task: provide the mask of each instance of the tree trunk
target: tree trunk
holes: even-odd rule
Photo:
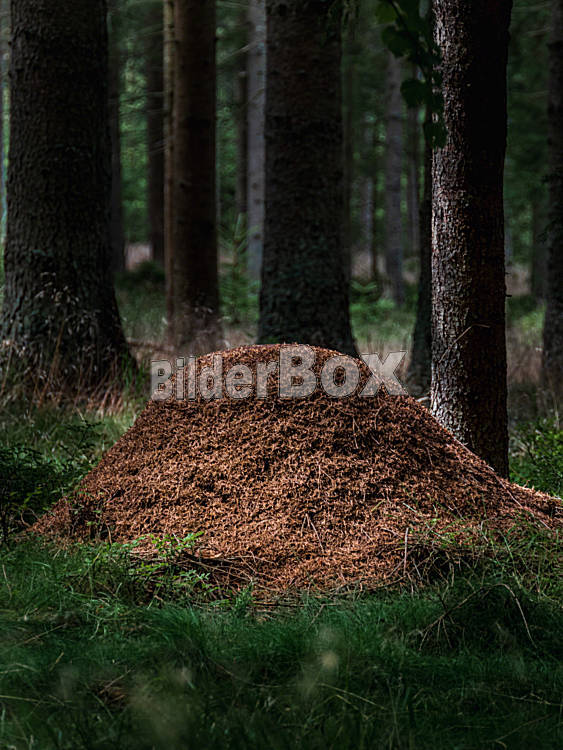
[[[166,294],[167,336],[169,343],[173,343],[174,300],[173,243],[173,182],[175,166],[174,157],[174,130],[173,126],[174,92],[175,39],[174,18],[174,0],[163,0],[164,50],[164,121],[163,125],[164,135],[164,153],[165,157],[164,170],[164,259]]]
[[[111,226],[112,268],[113,272],[121,272],[125,270],[125,245],[123,221],[121,149],[120,108],[122,57],[120,47],[120,20],[116,0],[110,0],[108,5],[110,22],[109,47],[109,107],[111,146],[112,151],[111,162]]]
[[[407,113],[407,141],[408,145],[407,154],[407,245],[409,254],[413,257],[419,253],[420,243],[420,200],[419,177],[419,147],[420,131],[418,118],[419,112],[418,107],[409,107]]]
[[[172,177],[172,228],[173,320],[169,322],[171,326],[171,338],[175,346],[190,352],[199,353],[216,349],[220,336],[219,316],[216,210],[215,139],[216,121],[215,4],[207,0],[176,0],[174,7],[174,25],[175,39],[173,129],[174,167]]]
[[[386,115],[385,191],[385,261],[386,273],[391,284],[393,298],[398,307],[404,303],[403,257],[401,203],[402,148],[403,106],[400,89],[401,81],[401,62],[389,52],[388,57]]]
[[[375,157],[374,124],[366,117],[363,124],[363,156],[362,160],[364,172],[361,179],[361,208],[360,212],[361,230],[361,247],[368,257],[370,272],[370,280],[379,284],[379,275],[377,265],[377,250],[375,240],[375,182],[374,178],[375,172]]]
[[[343,242],[343,264],[344,274],[347,281],[351,279],[352,265],[353,227],[352,212],[352,201],[354,178],[354,103],[356,83],[355,57],[355,46],[353,42],[353,28],[348,24],[345,33],[345,40],[342,77],[343,83],[343,150],[344,154],[343,169],[343,194],[344,198],[342,242]]]
[[[342,265],[343,159],[340,63],[341,55],[340,19],[323,0],[311,0],[306,3],[289,3],[285,0],[267,0],[267,26],[266,173],[266,193],[265,238],[260,309],[259,340],[263,342],[295,342],[325,346],[351,354],[356,353],[349,322],[348,291]]]
[[[431,302],[432,297],[431,280],[432,216],[432,150],[429,143],[425,141],[424,156],[424,187],[423,196],[420,206],[420,225],[419,252],[420,264],[416,319],[413,336],[412,351],[408,374],[408,380],[411,392],[416,395],[427,394],[430,388],[431,372],[431,343],[432,339]],[[427,123],[431,121],[431,114],[427,112],[426,119]]]
[[[547,302],[543,338],[543,355],[542,366],[544,382],[553,393],[556,400],[556,407],[560,408],[563,391],[563,0],[552,0],[551,35],[549,45],[550,64],[548,114],[548,141],[550,172],[549,179],[548,252]]]
[[[433,166],[432,272],[432,373],[431,404],[435,417],[459,439],[503,476],[508,475],[507,399],[505,325],[505,282],[503,192],[503,170],[506,140],[506,67],[511,1],[468,0],[435,0],[435,36],[442,53],[442,66],[445,123],[448,131],[446,146],[434,153]]]
[[[261,272],[264,240],[265,168],[265,151],[264,130],[266,79],[266,21],[265,0],[249,0],[248,8],[249,30],[249,40],[247,58],[248,136],[248,187],[247,210],[248,244],[247,251],[248,273],[252,280],[259,280]]]
[[[45,392],[96,387],[121,374],[123,364],[130,361],[115,301],[110,270],[111,250],[110,226],[111,148],[108,121],[108,43],[104,0],[61,4],[59,0],[12,0],[11,110],[7,240],[5,254],[5,292],[2,317],[3,354],[16,366],[20,384],[27,374],[36,384],[42,379]]]
[[[241,63],[236,72],[235,89],[236,122],[237,128],[237,164],[235,202],[237,217],[243,217],[243,221],[246,222],[248,193],[248,75],[247,71],[248,65],[248,56],[245,52],[241,57]],[[245,29],[248,25],[246,9],[242,9],[240,16],[240,26]],[[245,35],[245,45],[247,42],[247,35]]]
[[[164,267],[164,83],[163,66],[164,44],[163,21],[163,7],[162,0],[150,3],[147,14],[146,80],[147,150],[148,154],[147,199],[149,226],[149,239],[153,260]]]
[[[531,277],[531,292],[536,303],[544,302],[546,298],[547,286],[547,250],[545,238],[545,227],[546,223],[543,201],[533,200],[531,204],[532,244]]]
[[[4,92],[7,81],[7,77],[5,73],[5,64],[4,59],[6,44],[5,36],[6,32],[6,21],[5,17],[7,13],[4,0],[0,0],[0,242],[4,241],[4,221],[6,210],[6,186],[5,159],[6,147],[4,133]]]

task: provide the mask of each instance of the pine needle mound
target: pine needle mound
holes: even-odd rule
[[[486,533],[506,532],[522,517],[539,526],[560,527],[560,502],[546,495],[505,481],[443,429],[423,406],[409,396],[389,396],[383,387],[375,397],[331,398],[318,387],[308,399],[279,399],[276,376],[269,378],[268,398],[174,400],[150,401],[128,432],[112,447],[71,496],[63,499],[34,526],[39,533],[84,540],[99,537],[115,542],[131,541],[147,535],[184,537],[190,533],[203,532],[194,558],[209,569],[222,570],[234,584],[255,580],[275,591],[307,587],[374,586],[415,572],[423,539],[464,546]],[[224,373],[234,364],[255,365],[277,359],[281,346],[249,346],[221,352]],[[317,372],[334,352],[314,347]],[[197,371],[211,363],[211,354],[198,360]],[[362,383],[370,374],[362,362]]]

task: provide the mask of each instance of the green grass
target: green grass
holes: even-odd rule
[[[471,576],[414,593],[386,591],[356,601],[305,599],[294,607],[262,608],[246,596],[206,603],[150,599],[122,549],[56,551],[28,542],[1,554],[0,621],[0,747],[79,748],[338,748],[557,748],[562,740],[563,661],[560,612],[557,602],[540,591],[531,594],[511,578]]]
[[[519,528],[489,549],[490,555],[460,564],[446,546],[435,561],[435,581],[411,590],[383,589],[370,595],[305,597],[265,605],[251,589],[224,593],[194,571],[179,571],[176,556],[184,545],[161,545],[159,560],[141,564],[129,546],[78,546],[62,551],[30,539],[18,541],[13,533],[76,483],[129,426],[143,404],[132,400],[120,414],[100,414],[10,403],[1,409],[0,506],[9,509],[9,542],[0,545],[0,750],[49,750],[229,748],[373,748],[455,750],[558,748],[563,745],[563,692],[560,542],[549,535]],[[542,420],[521,427],[512,435],[513,478],[561,495],[561,432],[554,423]],[[385,301],[369,300],[370,290],[358,290],[352,305],[356,329],[403,341],[414,309],[409,302],[400,321]],[[131,334],[155,335],[152,321],[137,306],[138,285],[157,288],[160,282],[145,268],[146,277],[121,280],[121,310],[130,309]]]

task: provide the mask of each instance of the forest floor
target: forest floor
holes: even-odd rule
[[[3,404],[0,414],[2,475],[11,476],[14,493],[5,498],[0,556],[0,748],[58,750],[214,748],[403,748],[407,749],[558,748],[563,744],[563,639],[561,611],[560,539],[528,527],[498,543],[492,555],[461,563],[445,544],[442,566],[426,585],[383,587],[369,594],[309,595],[266,604],[255,597],[252,586],[232,592],[217,591],[204,574],[177,567],[181,546],[172,538],[161,542],[159,557],[140,563],[130,545],[77,545],[63,550],[31,540],[17,541],[17,531],[76,484],[135,420],[147,397],[131,394],[117,407],[106,411]],[[537,391],[537,349],[541,342],[542,314],[524,294],[509,300],[511,479],[563,496],[563,433],[546,395]],[[352,302],[354,329],[363,352],[409,348],[414,313],[413,288],[406,309],[398,313],[367,284],[356,285]],[[127,336],[136,341],[158,341],[163,323],[161,280],[153,268],[144,267],[122,279],[118,294]],[[239,305],[240,280],[233,277],[224,294],[224,312],[233,345],[252,339],[257,300]]]

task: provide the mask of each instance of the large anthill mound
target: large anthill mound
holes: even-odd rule
[[[85,539],[98,535],[117,543],[151,535],[203,533],[197,553],[203,560],[249,573],[274,589],[312,585],[331,586],[374,583],[400,576],[416,562],[414,551],[421,533],[444,539],[466,541],[485,527],[493,531],[509,529],[522,514],[539,525],[557,526],[558,500],[506,482],[442,428],[422,405],[410,397],[388,395],[384,389],[369,397],[332,398],[319,387],[306,399],[280,399],[276,376],[268,379],[268,398],[232,398],[150,401],[129,431],[105,455],[98,466],[88,474],[72,497],[64,499],[35,526],[38,532]],[[224,377],[233,364],[247,364],[254,373],[258,362],[277,361],[281,346],[254,346],[221,352]],[[314,348],[317,372],[334,352]],[[198,370],[211,363],[211,354],[197,361]],[[370,375],[363,364],[361,383]]]

